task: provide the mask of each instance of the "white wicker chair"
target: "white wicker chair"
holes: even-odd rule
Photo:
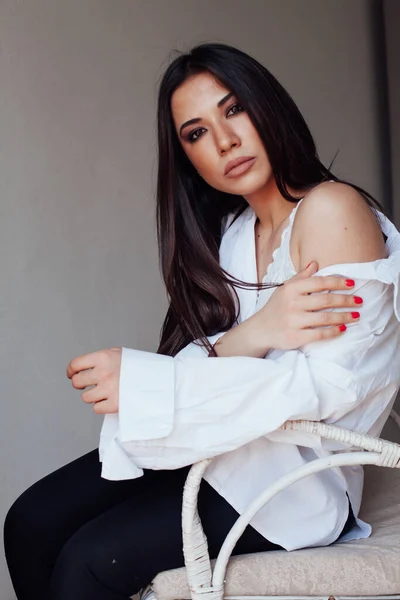
[[[312,462],[283,477],[257,497],[238,519],[227,536],[216,560],[210,561],[207,546],[197,509],[197,496],[203,475],[211,459],[193,465],[187,478],[183,495],[182,521],[185,567],[158,574],[152,583],[141,595],[143,600],[235,600],[311,600],[339,600],[360,598],[400,600],[400,445],[395,443],[317,422],[301,421],[287,421],[282,428],[312,433],[327,439],[339,441],[349,445],[349,449]],[[367,495],[375,497],[364,516],[374,526],[374,532],[369,539],[334,544],[328,547],[307,549],[288,552],[282,550],[230,557],[235,544],[251,519],[261,507],[287,486],[309,475],[333,467],[347,465],[374,465],[398,470],[398,475],[378,484],[376,475],[390,470],[380,469],[370,476],[369,487],[375,490]],[[400,428],[400,417],[393,411],[391,416]]]

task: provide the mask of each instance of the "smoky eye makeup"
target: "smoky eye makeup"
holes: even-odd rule
[[[229,100],[233,100],[234,101],[227,110],[228,111],[237,104],[240,104],[236,96],[233,92],[229,92],[228,94],[218,101],[217,106],[219,108],[224,107]],[[200,122],[203,119],[200,117],[190,119],[190,120],[182,124],[179,130],[179,134],[183,139],[187,139],[188,135],[190,136],[193,132],[193,130],[188,134],[182,134],[183,130],[187,128],[189,125]]]
[[[202,134],[201,133],[204,128],[198,128],[189,132],[185,137],[186,141],[190,143],[194,143],[196,140],[200,138]]]
[[[192,144],[196,141],[202,136],[201,130],[205,128],[198,127],[191,130],[187,133],[183,133],[183,139],[187,142]],[[226,110],[226,117],[229,118],[244,111],[244,107],[238,101],[234,101]],[[229,115],[230,111],[235,108],[239,109],[232,113],[232,115]]]

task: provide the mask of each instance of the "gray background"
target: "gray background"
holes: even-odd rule
[[[327,164],[340,149],[333,172],[364,187],[390,208],[391,198],[398,227],[400,218],[399,119],[400,91],[397,74],[399,43],[394,34],[399,18],[399,1],[385,2],[386,38],[383,37],[381,3],[364,0],[137,0],[0,0],[0,256],[1,278],[0,311],[0,370],[2,398],[0,428],[0,516],[2,525],[7,509],[20,493],[39,478],[97,446],[102,419],[86,406],[65,375],[66,364],[75,356],[114,345],[155,351],[166,304],[158,267],[154,217],[156,160],[155,117],[157,83],[174,49],[185,50],[202,41],[219,41],[234,44],[263,62],[292,94],[315,136],[322,160]],[[2,554],[0,562],[0,600],[15,598]]]

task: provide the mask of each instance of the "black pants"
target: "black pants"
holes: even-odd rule
[[[4,526],[4,541],[7,564],[18,600],[125,600],[149,583],[158,572],[183,566],[181,530],[181,511],[183,487],[189,468],[167,471],[146,471],[142,478],[124,481],[111,481],[100,478],[101,465],[96,449],[43,478],[26,490],[14,503],[7,514]],[[216,557],[224,538],[239,515],[210,485],[202,481],[199,499],[199,511],[208,540],[211,557]],[[280,548],[265,539],[249,525],[235,547],[234,554],[258,552]]]

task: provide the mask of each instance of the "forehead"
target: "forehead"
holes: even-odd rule
[[[216,108],[217,102],[230,91],[211,74],[207,72],[193,75],[186,80],[176,89],[171,98],[171,108],[174,120],[177,126],[182,122],[191,118],[200,117],[209,109]]]

